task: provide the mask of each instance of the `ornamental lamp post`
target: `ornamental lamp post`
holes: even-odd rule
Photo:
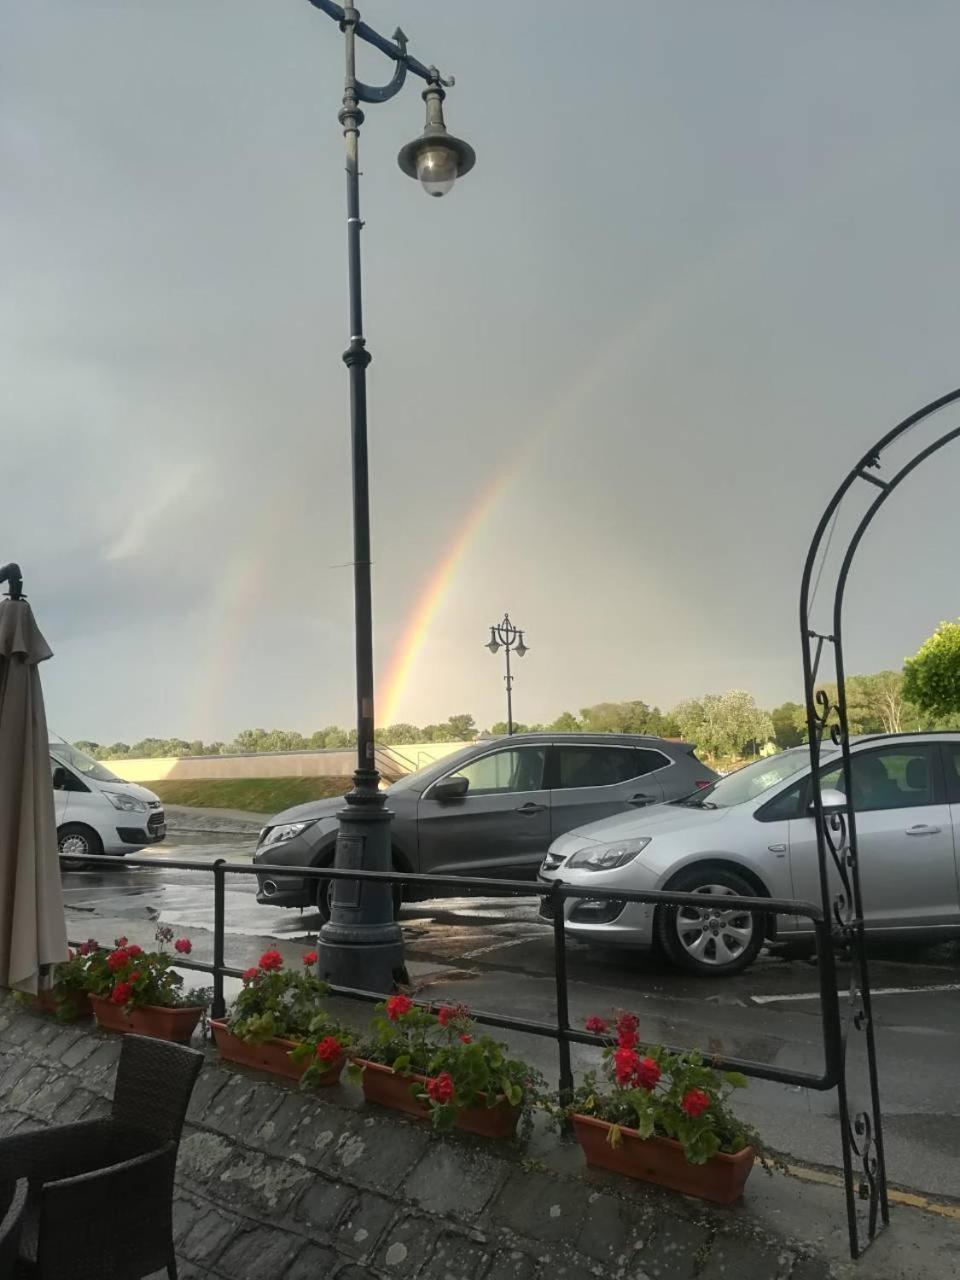
[[[335,864],[338,870],[392,871],[391,821],[375,760],[371,574],[366,387],[366,370],[371,358],[363,332],[361,274],[358,138],[364,115],[359,104],[383,103],[399,93],[409,72],[425,81],[426,125],[420,137],[403,147],[397,160],[404,172],[419,179],[431,196],[444,195],[476,162],[471,146],[447,133],[443,115],[444,90],[454,83],[407,53],[407,38],[399,27],[389,40],[363,22],[355,6],[326,0],[309,0],[312,5],[336,21],[344,35],[346,72],[340,119],[346,152],[349,307],[349,344],[343,358],[349,372],[352,463],[357,730],[357,765],[344,808],[339,812]],[[337,879],[333,888],[329,921],[322,927],[318,947],[318,972],[334,985],[376,992],[387,992],[406,977],[401,929],[394,919],[392,885]],[[361,82],[356,75],[356,40],[373,45],[396,64],[391,82],[378,88]]]
[[[504,648],[506,665],[505,679],[507,698],[507,715],[508,735],[513,736],[512,694],[513,678],[511,670],[510,656],[512,651],[521,659],[529,650],[524,641],[524,632],[513,625],[507,613],[501,623],[490,626],[490,640],[486,646],[492,654],[496,655],[500,648]]]

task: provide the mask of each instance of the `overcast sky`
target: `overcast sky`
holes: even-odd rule
[[[640,698],[666,706],[685,696],[743,685],[768,705],[799,694],[796,588],[809,535],[831,490],[859,453],[905,413],[960,383],[957,5],[866,0],[640,2],[368,0],[362,14],[389,33],[399,20],[416,55],[458,78],[446,102],[448,126],[476,146],[477,168],[446,200],[430,200],[396,168],[395,151],[423,127],[418,81],[387,105],[369,107],[361,139],[373,498],[377,666],[384,671],[425,586],[478,499],[509,470],[500,498],[465,551],[396,710],[417,723],[469,710],[484,724],[502,716],[501,668],[481,645],[505,608],[526,628],[530,651],[517,673],[516,714],[538,720],[603,699]],[[0,559],[21,559],[37,616],[56,654],[44,673],[50,723],[70,738],[224,737],[252,724],[310,729],[353,717],[351,557],[342,140],[336,118],[342,87],[342,39],[335,23],[301,0],[9,0],[0,9],[0,224],[3,451]],[[942,618],[960,614],[954,519],[960,459],[946,454],[889,505],[859,562],[848,601],[849,670],[898,666]],[[372,83],[390,78],[387,61],[363,48],[359,74]]]

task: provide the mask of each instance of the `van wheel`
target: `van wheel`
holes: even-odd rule
[[[752,964],[763,944],[765,915],[740,909],[724,909],[723,898],[733,896],[758,897],[755,887],[743,877],[725,869],[705,866],[688,868],[666,887],[673,891],[703,894],[704,907],[683,906],[661,907],[657,913],[656,934],[663,951],[675,965],[700,976],[718,978],[736,975]]]
[[[330,880],[321,880],[316,883],[315,904],[321,923],[321,927],[328,922],[330,918],[334,881]],[[394,902],[393,917],[395,921],[399,919],[403,898],[403,885],[393,885],[393,892]]]
[[[70,868],[82,867],[84,864],[82,860],[85,856],[97,856],[103,854],[103,845],[99,836],[92,828],[79,824],[68,824],[58,829],[58,852],[71,860],[63,864]]]

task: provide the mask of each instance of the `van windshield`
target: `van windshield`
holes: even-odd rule
[[[65,741],[58,740],[49,742],[50,756],[58,763],[67,767],[84,777],[99,782],[118,782],[123,781],[102,764]]]

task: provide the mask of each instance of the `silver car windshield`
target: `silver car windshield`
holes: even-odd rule
[[[728,808],[751,801],[799,772],[809,765],[809,752],[805,749],[797,749],[762,759],[718,780],[709,787],[680,802],[690,807],[717,808]]]

